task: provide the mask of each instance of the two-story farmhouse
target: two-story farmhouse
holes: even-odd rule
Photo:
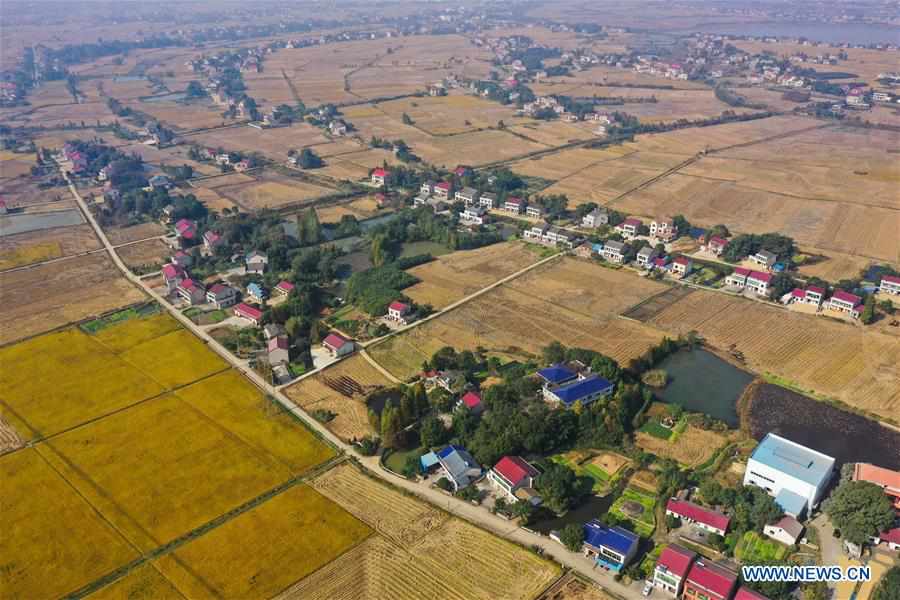
[[[625,259],[625,244],[622,242],[614,240],[609,240],[604,245],[602,252],[603,259],[613,263],[622,263]]]
[[[594,560],[597,565],[605,569],[618,573],[633,559],[637,551],[639,540],[639,536],[618,526],[608,527],[595,519],[583,525],[584,538],[583,553],[588,557]]]
[[[633,217],[628,217],[615,228],[621,235],[627,239],[631,239],[637,236],[642,225],[641,220]]]
[[[208,288],[206,292],[206,301],[212,304],[218,309],[226,308],[234,305],[237,301],[237,291],[231,287],[220,283],[216,283]]]
[[[879,287],[879,291],[883,293],[895,295],[900,295],[900,277],[890,275],[886,275],[882,277]]]
[[[842,290],[836,290],[828,302],[827,307],[832,310],[848,314],[854,318],[859,318],[863,308],[862,303],[862,299],[858,296]]]
[[[535,480],[539,473],[533,466],[519,456],[505,456],[488,472],[487,476],[495,488],[503,492],[509,502],[518,502],[517,491],[524,488],[533,488]],[[539,502],[539,497],[531,502],[535,504]],[[536,498],[532,494],[530,498]]]
[[[665,219],[653,220],[650,225],[650,234],[652,238],[659,240],[663,242],[668,242],[674,240],[677,235],[677,231],[673,219],[669,218],[663,218]]]
[[[681,593],[684,581],[688,574],[693,561],[697,558],[696,553],[676,544],[669,544],[661,552],[654,571],[653,580],[654,587],[676,597]]]
[[[582,217],[582,226],[590,228],[597,228],[604,225],[608,225],[609,221],[609,216],[607,211],[599,208],[595,208],[590,212],[586,214]]]

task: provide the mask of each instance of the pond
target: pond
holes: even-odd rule
[[[773,384],[763,383],[754,386],[749,394],[747,416],[751,433],[757,440],[772,432],[835,458],[839,465],[848,462],[870,462],[889,469],[900,470],[900,431],[888,428],[867,417],[846,411]]]
[[[656,393],[664,401],[678,404],[688,411],[703,413],[726,423],[731,427],[738,427],[739,421],[736,404],[741,395],[754,378],[751,374],[734,366],[708,351],[700,349],[689,351],[680,351],[664,359],[657,367],[666,371],[669,377],[669,382],[665,388]]]
[[[24,232],[82,224],[84,220],[79,210],[63,210],[41,213],[33,213],[5,215],[0,218],[0,237]]]
[[[611,493],[604,496],[594,495],[575,509],[568,511],[564,516],[545,519],[532,524],[529,528],[547,536],[551,531],[558,531],[570,524],[583,524],[606,513],[613,503],[616,494]]]
[[[765,22],[761,23],[713,23],[701,24],[690,29],[694,31],[742,36],[761,37],[798,38],[803,37],[813,41],[832,43],[845,43],[865,45],[872,44],[897,44],[900,40],[900,27],[885,24],[869,23],[843,23],[839,24],[800,22]]]

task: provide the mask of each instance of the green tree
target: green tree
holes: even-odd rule
[[[874,321],[875,313],[875,301],[874,294],[868,294],[864,301],[864,307],[859,320],[864,324],[869,324]]]
[[[368,420],[371,427],[374,431],[379,432],[381,429],[381,419],[377,412],[373,409],[369,407],[368,414]]]
[[[421,463],[418,457],[410,455],[406,459],[401,474],[408,479],[415,479],[421,471]]]
[[[322,167],[324,165],[324,161],[310,148],[304,148],[300,153],[298,164],[302,169],[313,169]]]
[[[520,500],[511,506],[511,513],[513,517],[518,517],[520,520],[520,524],[527,526],[530,522],[535,512],[534,506],[528,500]]]
[[[389,448],[394,448],[398,446],[402,429],[401,418],[398,409],[389,404],[383,408],[381,415],[381,437],[384,447]]]
[[[537,489],[540,493],[546,506],[557,513],[561,513],[575,505],[575,503],[589,491],[592,485],[589,478],[579,478],[572,469],[565,465],[549,462],[544,472],[539,475],[535,483]]]
[[[190,81],[187,86],[186,91],[186,95],[191,98],[196,98],[205,96],[206,92],[201,84],[197,81]]]
[[[802,594],[802,600],[828,600],[829,594],[827,584],[821,580],[816,582],[806,583],[801,586]]]
[[[402,123],[406,125],[412,125],[415,123],[414,122],[408,114],[404,112],[402,115]]]
[[[890,527],[894,520],[894,511],[888,498],[879,486],[865,481],[848,481],[840,484],[830,497],[823,505],[823,509],[837,529],[841,531],[843,537],[850,542],[861,545],[868,542],[869,538]]]
[[[566,349],[559,341],[553,341],[542,349],[542,359],[545,364],[554,364],[563,362],[566,357]]]
[[[560,532],[560,539],[566,548],[573,552],[580,552],[584,542],[584,533],[583,528],[581,525],[574,523],[570,523],[563,528]]]
[[[385,248],[386,240],[384,235],[376,235],[372,238],[370,260],[375,267],[382,267],[386,261],[387,254]]]
[[[900,600],[900,567],[894,566],[887,571],[882,577],[877,587],[871,596],[871,600]]]
[[[448,439],[449,431],[445,428],[441,419],[434,415],[428,415],[422,421],[419,432],[421,443],[425,448],[431,448],[439,446],[445,443]]]

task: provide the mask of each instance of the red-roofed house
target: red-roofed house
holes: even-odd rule
[[[190,278],[187,278],[180,281],[177,286],[176,290],[179,296],[186,302],[192,305],[203,303],[205,301],[206,291],[204,287],[201,283],[197,282]]]
[[[236,305],[233,310],[234,315],[251,321],[255,326],[259,326],[261,322],[263,314],[260,310],[242,302]]]
[[[322,344],[323,348],[329,352],[332,356],[337,357],[343,356],[353,352],[355,348],[355,346],[353,342],[336,333],[331,333],[323,340]]]
[[[471,167],[462,165],[454,169],[454,174],[458,177],[464,177],[470,174],[472,171]]]
[[[825,293],[825,289],[815,286],[808,286],[805,290],[805,301],[808,303],[813,304],[817,306],[821,305],[824,298]]]
[[[664,218],[666,219],[653,220],[650,225],[650,235],[654,238],[666,242],[673,240],[676,236],[677,232],[674,222],[671,218]]]
[[[520,214],[523,212],[525,203],[523,199],[516,197],[507,197],[503,205],[502,209],[503,211],[515,214]]]
[[[506,493],[508,500],[518,502],[516,491],[523,488],[532,488],[536,477],[540,474],[535,468],[519,456],[504,456],[488,473],[487,477],[495,487]]]
[[[849,313],[854,318],[858,318],[862,310],[861,299],[859,296],[840,290],[836,290],[829,301],[828,308],[836,311]]]
[[[654,571],[653,586],[675,596],[680,594],[684,580],[689,572],[692,564],[697,555],[692,551],[675,544],[670,544],[664,548],[659,557]]]
[[[171,263],[179,267],[184,268],[189,267],[192,263],[192,259],[191,255],[181,250],[177,250],[173,255],[170,260]]]
[[[757,271],[751,271],[746,280],[746,286],[760,296],[764,296],[768,295],[769,287],[768,287],[772,279],[772,274],[764,273]]]
[[[474,391],[467,391],[460,399],[457,404],[457,407],[464,407],[471,412],[475,414],[480,414],[484,408],[480,395]]]
[[[730,518],[721,513],[698,505],[688,501],[679,500],[671,497],[666,506],[666,515],[671,515],[693,524],[700,528],[713,533],[724,536],[728,528]]]
[[[738,267],[726,278],[725,285],[741,288],[746,287],[747,278],[751,271],[745,268]]]
[[[411,309],[409,305],[400,301],[392,301],[388,308],[387,318],[396,322],[402,325],[407,325],[406,315],[410,312]]]
[[[899,517],[900,515],[900,472],[880,467],[866,463],[856,463],[854,466],[853,481],[864,481],[872,483],[882,488],[891,501]]]
[[[237,291],[232,287],[219,283],[217,283],[208,288],[206,292],[206,301],[213,304],[217,309],[221,309],[229,307],[233,305],[237,302]]]
[[[637,218],[630,217],[626,219],[616,227],[617,231],[627,238],[632,238],[638,235],[638,232],[643,223]]]
[[[693,565],[686,579],[682,598],[686,600],[729,600],[737,584],[737,576],[733,572],[704,560],[697,560]]]
[[[764,534],[768,537],[788,546],[795,545],[802,535],[804,528],[802,524],[794,518],[788,515],[784,515],[777,523],[768,524],[764,526]]]
[[[885,531],[879,534],[877,543],[885,543],[890,549],[895,550],[900,549],[900,527],[898,527]]]
[[[733,600],[769,600],[769,598],[749,588],[741,586],[735,595]]]
[[[896,295],[900,295],[900,277],[889,275],[884,275],[880,283],[879,292]]]
[[[371,176],[371,180],[373,184],[381,186],[385,185],[386,180],[389,176],[389,172],[382,168],[377,168],[373,170]]]
[[[285,335],[278,335],[270,339],[267,346],[268,354],[268,363],[273,366],[290,362],[289,353],[289,338]]]
[[[288,296],[295,287],[293,284],[285,280],[282,280],[275,286],[274,290],[277,295],[282,296]]]
[[[438,198],[442,200],[447,200],[449,197],[452,190],[452,184],[449,182],[443,181],[434,185],[433,194]]]
[[[670,268],[672,273],[682,278],[687,276],[692,271],[692,261],[689,257],[683,256],[679,256],[674,259]]]
[[[196,226],[194,222],[188,219],[181,219],[176,222],[175,226],[176,234],[180,237],[185,237],[189,231],[192,238],[196,231]]]
[[[722,255],[727,245],[727,241],[722,238],[716,236],[712,236],[707,243],[707,250],[718,256]]]
[[[177,265],[173,264],[165,264],[162,269],[162,273],[166,284],[167,290],[170,293],[175,290],[180,281],[184,279],[187,275],[183,269]]]

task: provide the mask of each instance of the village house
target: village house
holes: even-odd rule
[[[574,247],[575,240],[578,239],[576,234],[567,230],[565,230],[555,226],[550,226],[543,234],[542,239],[542,243],[552,246],[561,245],[570,249]]]
[[[694,562],[684,583],[684,590],[682,598],[686,600],[729,600],[734,592],[737,585],[737,575],[723,567],[714,564],[702,559]]]
[[[189,242],[194,240],[196,236],[196,224],[192,221],[188,219],[180,219],[175,224],[175,229],[176,237],[183,241],[187,241]]]
[[[481,414],[484,410],[484,405],[479,393],[470,390],[463,394],[461,398],[457,401],[456,406],[458,408],[464,408],[474,414]]]
[[[471,187],[465,187],[455,192],[454,200],[457,201],[464,202],[467,206],[478,202],[480,195],[479,191]]]
[[[465,488],[481,476],[482,469],[474,459],[464,448],[453,445],[449,445],[436,453],[441,475],[449,481],[454,492]]]
[[[341,120],[334,120],[330,122],[328,127],[331,134],[337,136],[343,136],[347,134],[348,130],[346,123]]]
[[[618,573],[633,559],[637,551],[639,540],[639,536],[618,526],[610,527],[605,526],[598,519],[593,519],[583,526],[584,537],[583,552],[585,556],[594,560],[597,565],[605,569]]]
[[[433,186],[433,193],[438,199],[443,200],[448,200],[450,196],[452,189],[452,183],[445,181],[443,181],[438,183]]]
[[[709,240],[706,245],[707,250],[717,256],[721,256],[726,248],[728,242],[722,238],[716,236],[712,236]]]
[[[171,185],[167,175],[158,174],[149,178],[148,182],[150,190],[164,189],[168,189]]]
[[[420,195],[426,198],[434,192],[435,184],[433,181],[425,181],[420,187]]]
[[[431,203],[431,199],[429,195],[424,195],[420,193],[420,194],[414,197],[413,202],[414,207],[422,206]]]
[[[177,294],[186,302],[191,305],[200,304],[205,301],[206,292],[202,284],[190,278],[185,278],[180,281],[176,288]]]
[[[750,256],[749,259],[756,264],[767,269],[771,269],[777,261],[777,256],[773,253],[766,250],[760,250],[755,254]]]
[[[586,241],[579,245],[575,250],[576,255],[582,258],[591,258],[594,252],[594,248],[592,244]]]
[[[251,163],[249,159],[243,159],[234,164],[234,169],[238,172],[242,172],[246,171],[251,168]]]
[[[619,241],[611,240],[605,243],[602,253],[605,260],[614,263],[623,263],[625,256],[625,243]]]
[[[533,491],[534,481],[540,473],[532,465],[519,456],[504,456],[498,462],[488,473],[487,477],[495,488],[505,493],[507,501],[514,503],[519,501],[517,492],[528,489]],[[529,493],[532,504],[540,504],[540,497]]]
[[[245,303],[242,302],[234,306],[233,310],[233,314],[238,317],[246,319],[256,326],[259,326],[262,320],[263,313],[260,310]]]
[[[650,266],[653,259],[657,257],[658,251],[652,246],[646,245],[636,254],[636,261],[638,265],[645,268]]]
[[[322,342],[322,347],[334,357],[340,357],[352,353],[355,349],[355,343],[336,333],[331,332]]]
[[[187,276],[183,268],[174,264],[167,264],[162,267],[162,272],[168,293],[173,292],[181,281],[187,277]]]
[[[668,257],[663,256],[656,258],[651,261],[650,269],[653,270],[667,271],[670,265]]]
[[[467,176],[472,175],[473,171],[472,167],[464,165],[460,165],[455,168],[453,172],[456,177],[462,178]]]
[[[264,273],[268,264],[268,258],[267,254],[257,250],[254,250],[245,257],[246,271],[247,273],[260,274]]]
[[[670,269],[672,274],[681,278],[686,277],[692,270],[693,264],[691,258],[683,255],[675,258],[672,262]]]
[[[223,309],[234,305],[237,301],[237,291],[232,287],[219,283],[209,286],[206,292],[206,301],[212,304],[218,309]]]
[[[460,220],[469,225],[482,225],[486,222],[488,218],[486,209],[482,206],[471,205],[473,206],[467,206],[464,210],[460,212]]]
[[[741,586],[737,591],[733,599],[734,600],[769,600],[769,598],[751,589],[744,586]]]
[[[480,195],[479,199],[479,203],[481,207],[487,210],[493,209],[498,207],[498,202],[496,194],[489,192],[485,192]]]
[[[375,185],[380,186],[384,186],[389,175],[388,171],[382,168],[377,168],[372,171],[371,176],[371,182]]]
[[[555,405],[561,405],[568,409],[578,404],[585,406],[600,398],[612,394],[615,385],[600,376],[591,374],[585,375],[579,374],[575,380],[558,386],[552,386],[544,385],[543,390],[543,398],[548,402]]]
[[[590,212],[586,214],[582,217],[582,227],[597,228],[601,226],[609,224],[609,216],[607,211],[599,208],[595,208]]]
[[[653,238],[664,242],[668,242],[676,238],[677,232],[674,222],[670,217],[665,219],[653,220],[650,225],[650,234]]]
[[[879,292],[895,295],[900,295],[900,277],[890,275],[886,275],[882,277],[879,288]]]
[[[268,323],[263,327],[263,331],[265,339],[269,340],[280,335],[286,335],[285,327],[278,323]]]
[[[290,362],[289,349],[289,338],[285,335],[281,335],[270,338],[267,345],[268,355],[268,361],[270,365],[286,364]]]
[[[245,287],[249,298],[256,303],[263,303],[268,297],[268,292],[262,285],[252,282]]]
[[[181,250],[177,250],[170,259],[171,264],[173,264],[179,267],[184,268],[190,267],[193,261],[193,259],[191,255]]]
[[[534,218],[542,218],[544,212],[541,206],[535,205],[528,205],[525,210],[526,216]]]
[[[636,237],[643,223],[638,218],[629,217],[617,226],[616,225],[616,230],[627,239],[630,239]]]
[[[733,272],[726,277],[725,284],[732,287],[742,288],[746,286],[747,278],[751,272],[750,270],[742,267],[736,267]]]
[[[818,308],[821,304],[825,293],[825,289],[814,286],[810,286],[805,289],[796,288],[790,292],[787,302],[789,304],[793,303],[800,304],[812,304]]]
[[[691,502],[674,498],[670,498],[666,506],[666,515],[678,518],[708,532],[717,534],[721,536],[725,536],[731,518],[717,511],[703,507]]]
[[[669,544],[661,552],[654,569],[653,582],[654,587],[676,597],[681,593],[684,581],[697,554],[676,544]]]
[[[802,535],[804,529],[803,525],[794,518],[790,516],[784,516],[777,523],[765,525],[763,531],[764,535],[781,543],[790,546],[795,545]]]
[[[293,284],[285,280],[282,280],[275,286],[274,291],[277,296],[282,297],[286,297],[292,292],[295,287]]]
[[[388,319],[396,322],[401,325],[407,325],[407,316],[410,312],[411,308],[409,304],[399,301],[394,301],[388,306],[387,317]]]
[[[507,197],[505,200],[501,210],[511,213],[516,214],[521,214],[524,209],[524,203],[523,199],[516,197]]]
[[[746,278],[746,287],[761,296],[766,296],[768,293],[768,287],[772,279],[772,275],[771,274],[755,271],[751,271]]]
[[[766,491],[781,506],[785,513],[799,519],[805,510],[811,511],[820,501],[833,474],[836,459],[769,432],[754,450],[749,459],[743,481],[744,485],[754,485]]]
[[[862,299],[858,296],[842,290],[836,290],[833,294],[828,303],[827,307],[832,310],[849,314],[854,318],[858,318],[862,310]]]
[[[871,541],[876,545],[883,543],[891,550],[894,551],[900,550],[900,527],[895,527],[886,531],[882,532]]]
[[[211,230],[209,230],[203,233],[203,244],[206,251],[211,253],[214,252],[217,247],[221,245],[224,240],[221,235]]]
[[[867,463],[855,463],[852,477],[853,481],[865,481],[879,486],[889,498],[897,513],[900,518],[900,472],[877,466]]]

